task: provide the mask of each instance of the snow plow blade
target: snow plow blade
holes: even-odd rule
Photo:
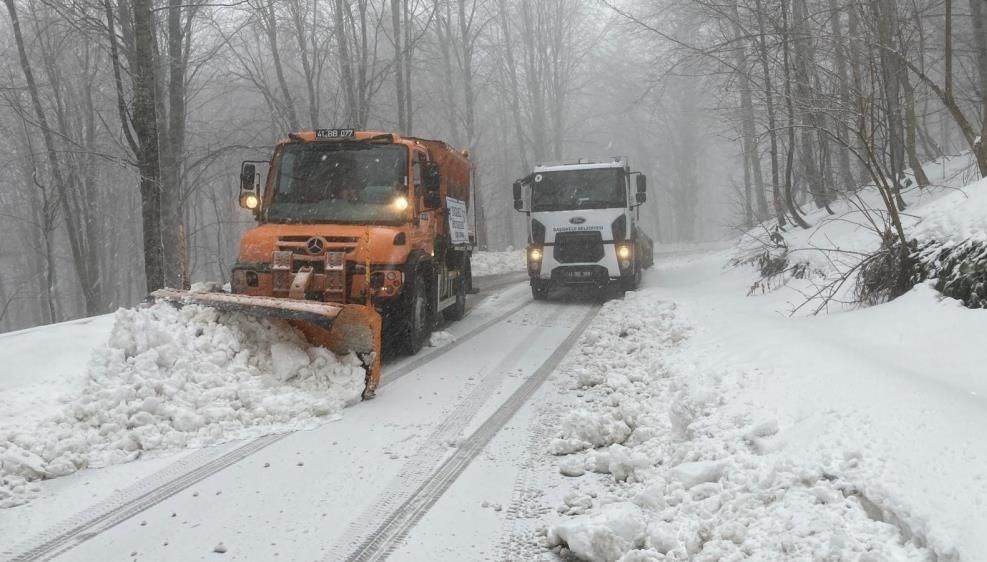
[[[337,354],[356,353],[366,370],[364,400],[373,398],[380,379],[381,334],[381,318],[378,312],[371,307],[355,304],[336,304],[285,298],[232,294],[221,292],[197,292],[163,289],[150,293],[151,300],[172,302],[178,305],[195,304],[209,307],[226,312],[237,312],[254,316],[284,319],[301,331],[311,344],[324,347]]]

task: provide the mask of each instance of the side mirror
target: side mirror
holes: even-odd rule
[[[243,163],[241,168],[240,183],[240,188],[242,192],[251,192],[255,190],[256,166],[252,163]]]
[[[426,161],[423,165],[423,189],[424,187],[423,200],[424,206],[429,209],[435,209],[441,207],[441,175],[437,163],[433,161]]]
[[[523,210],[522,185],[520,181],[513,182],[513,192],[514,208],[517,212]]]
[[[638,194],[644,194],[646,191],[646,176],[643,174],[638,174],[636,180],[636,186]],[[643,202],[642,200],[638,202]]]
[[[644,191],[640,191],[636,193],[636,201],[638,205],[642,204],[646,202],[647,195]]]

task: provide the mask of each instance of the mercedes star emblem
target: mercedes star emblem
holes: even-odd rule
[[[313,237],[308,240],[306,244],[306,248],[309,253],[314,255],[321,254],[324,249],[324,242],[322,238],[317,237]]]

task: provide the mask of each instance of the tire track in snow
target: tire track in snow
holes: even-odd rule
[[[12,555],[10,562],[21,562],[51,559],[67,551],[220,471],[246,458],[260,450],[286,437],[289,433],[264,436],[250,441],[224,454],[209,460],[215,453],[210,449],[201,449],[175,463],[132,485],[120,492],[48,530],[19,545],[12,551],[4,552],[4,556]]]
[[[518,472],[513,486],[511,503],[505,510],[506,516],[502,526],[502,538],[498,547],[498,560],[510,561],[523,560],[528,561],[552,559],[535,541],[536,530],[530,522],[539,521],[554,509],[545,501],[544,492],[555,473],[544,470],[551,465],[550,455],[546,452],[567,409],[557,397],[553,397],[535,412],[525,451],[525,456],[518,468]]]
[[[373,529],[412,495],[416,488],[428,479],[442,460],[450,452],[450,444],[455,443],[470,422],[485,402],[489,401],[491,396],[506,377],[508,372],[523,356],[523,350],[531,346],[531,341],[525,338],[504,355],[487,374],[481,371],[474,375],[479,379],[465,397],[460,397],[452,409],[423,441],[418,451],[402,466],[401,470],[380,493],[375,503],[349,524],[343,540],[348,540],[346,551],[354,550],[367,539],[367,531]],[[566,308],[556,305],[547,319],[536,323],[541,327],[553,326]]]
[[[600,309],[600,305],[594,305],[584,314],[579,322],[560,345],[512,395],[423,482],[402,502],[381,519],[378,525],[365,526],[357,530],[365,539],[344,559],[348,562],[364,562],[386,559],[401,543],[407,534],[449,488],[496,434],[513,416],[537,390],[558,365],[573,346]],[[380,517],[376,511],[372,514]]]
[[[262,436],[251,440],[216,458],[214,448],[200,449],[85,510],[0,553],[4,562],[21,562],[51,559],[133,517],[197,483],[241,461],[291,434],[289,432]],[[510,317],[534,302],[524,301],[474,328],[450,344],[415,359],[393,371],[381,383],[380,387],[387,385],[445,354]]]
[[[426,364],[442,356],[490,328],[500,323],[519,311],[531,305],[535,301],[525,301],[513,307],[491,319],[464,335],[459,337],[453,342],[426,354],[414,358],[391,372],[382,374],[379,389],[416,370]]]

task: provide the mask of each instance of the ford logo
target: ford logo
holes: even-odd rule
[[[576,225],[585,223],[586,219],[582,217],[573,217],[568,221],[572,224],[576,224]]]

